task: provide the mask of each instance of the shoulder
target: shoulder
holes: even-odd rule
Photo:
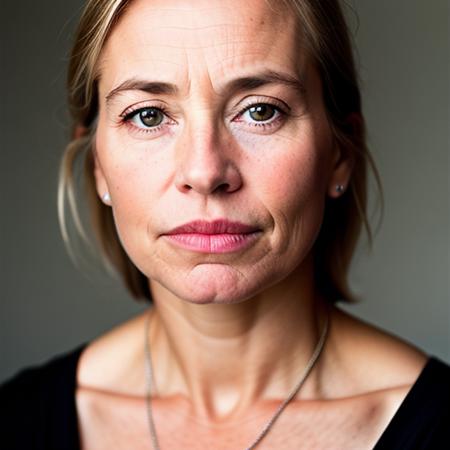
[[[446,363],[438,358],[432,356],[428,360],[426,365],[405,399],[403,406],[407,407],[415,416],[420,415],[424,415],[423,420],[430,420],[433,416],[437,421],[439,415],[444,412],[450,414],[450,366]],[[446,418],[450,418],[449,414]]]
[[[330,352],[335,359],[335,365],[338,370],[338,375],[348,381],[341,386],[338,396],[349,396],[378,391],[388,391],[409,389],[415,382],[427,363],[429,356],[420,349],[403,339],[393,334],[357,318],[335,307],[332,314],[329,340]]]
[[[376,449],[393,448],[401,448],[406,450],[420,448],[449,449],[450,439],[448,432],[450,425],[450,366],[435,357],[430,357],[415,383],[409,391],[378,442]]]
[[[66,375],[76,369],[78,358],[86,345],[82,345],[71,351],[56,356],[42,364],[27,368],[21,371],[16,375],[0,385],[1,396],[18,395],[26,391],[35,391],[36,387],[48,388],[54,384],[58,379],[63,379],[67,381]]]
[[[0,385],[0,397],[3,406],[5,401],[14,399],[15,402],[28,399],[30,395],[35,396],[44,396],[48,398],[52,391],[56,390],[62,386],[70,385],[74,378],[73,376],[76,372],[76,368],[79,357],[85,345],[82,345],[77,348],[69,352],[56,356],[50,360],[43,364],[24,369],[17,374]]]
[[[73,423],[74,403],[73,395],[75,386],[77,362],[84,346],[80,346],[76,349],[64,354],[60,355],[41,365],[25,369],[12,378],[0,385],[0,420],[4,429],[3,440],[10,441],[10,448],[31,448],[26,446],[33,441],[33,448],[42,448],[37,445],[38,442],[45,442],[45,435],[50,428],[55,428],[56,424],[63,423],[66,430]]]
[[[144,348],[146,311],[113,328],[90,343],[84,350],[80,358],[77,376],[77,384],[79,388],[86,388],[97,391],[133,394],[140,393],[136,386],[140,386],[144,381],[140,379],[144,372],[143,363],[143,354]]]
[[[421,448],[442,448],[436,445],[427,446],[426,442],[438,442],[450,425],[450,367],[435,357],[431,357],[415,346],[400,337],[365,322],[337,308],[333,310],[329,339],[329,346],[334,376],[326,393],[327,398],[348,400],[353,409],[357,405],[370,416],[374,418],[372,429],[378,430],[374,434],[381,438],[376,448],[400,448],[404,449]],[[426,443],[422,447],[417,443]]]

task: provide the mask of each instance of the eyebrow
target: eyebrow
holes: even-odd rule
[[[237,78],[229,81],[225,85],[221,90],[235,94],[242,91],[253,90],[260,87],[271,84],[280,84],[285,85],[297,91],[301,94],[305,94],[305,86],[302,79],[283,72],[279,72],[271,70],[266,70],[255,75]],[[165,82],[141,80],[136,78],[131,78],[123,82],[107,94],[106,99],[107,104],[111,103],[116,97],[124,92],[136,90],[156,95],[175,95],[179,93],[178,87],[174,84]]]
[[[137,90],[145,92],[150,94],[161,95],[174,95],[178,93],[178,88],[173,84],[162,82],[154,82],[136,79],[137,78],[132,78],[123,82],[118,86],[109,92],[106,98],[107,104],[111,102],[116,97],[126,91],[130,91]]]
[[[305,94],[305,85],[302,79],[283,72],[278,72],[270,70],[265,71],[253,76],[239,78],[232,80],[225,85],[225,90],[228,90],[234,93],[242,91],[251,90],[270,84],[280,84],[285,85],[297,91],[301,94]]]

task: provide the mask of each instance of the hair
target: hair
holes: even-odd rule
[[[334,140],[345,154],[350,155],[354,162],[351,179],[347,190],[337,199],[327,198],[322,226],[314,246],[315,278],[317,287],[324,297],[331,302],[356,300],[348,285],[348,272],[360,233],[363,226],[367,234],[369,245],[372,246],[372,233],[367,214],[367,186],[368,168],[372,169],[381,199],[382,193],[379,175],[366,143],[366,135],[357,73],[354,60],[350,35],[341,7],[338,0],[284,0],[285,4],[296,13],[303,42],[319,72],[322,84],[325,107]],[[81,163],[88,209],[93,231],[105,260],[117,270],[129,291],[134,298],[152,300],[147,278],[132,262],[121,245],[115,226],[111,208],[104,205],[99,199],[95,188],[93,151],[98,109],[98,60],[103,47],[111,31],[132,0],[88,0],[79,22],[68,68],[68,103],[72,121],[72,139],[66,149],[62,159],[58,192],[58,212],[64,241],[73,256],[73,237],[69,233],[67,213],[71,216],[77,232],[85,241],[89,241],[79,213],[77,189],[76,165]]]

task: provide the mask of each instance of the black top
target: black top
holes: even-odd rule
[[[25,370],[12,379],[0,386],[0,448],[7,450],[79,450],[79,440],[75,399],[77,363],[85,345],[72,352],[61,356],[40,367]],[[376,445],[375,450],[387,449],[406,450],[433,449],[431,450],[450,449],[450,366],[435,357],[431,357],[392,419]]]

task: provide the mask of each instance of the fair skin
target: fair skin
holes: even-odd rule
[[[135,1],[112,31],[99,60],[99,114],[96,138],[96,182],[100,198],[107,191],[121,242],[136,266],[149,277],[155,306],[152,311],[150,339],[157,391],[153,403],[157,434],[162,449],[235,449],[248,447],[295,384],[314,350],[328,310],[313,281],[312,250],[322,219],[326,197],[336,197],[335,184],[348,185],[353,163],[334,143],[323,104],[320,78],[306,53],[300,49],[293,15],[259,1],[213,0],[193,2],[175,0]],[[323,353],[297,396],[261,443],[259,449],[372,448],[426,362],[425,355],[405,343],[330,307],[330,331]],[[143,341],[145,319],[144,314],[94,341],[82,354],[78,370],[77,406],[82,444],[85,449],[127,448],[150,449],[146,415]],[[186,249],[167,237],[168,230],[198,219],[239,221],[256,229],[247,246],[223,252]]]

